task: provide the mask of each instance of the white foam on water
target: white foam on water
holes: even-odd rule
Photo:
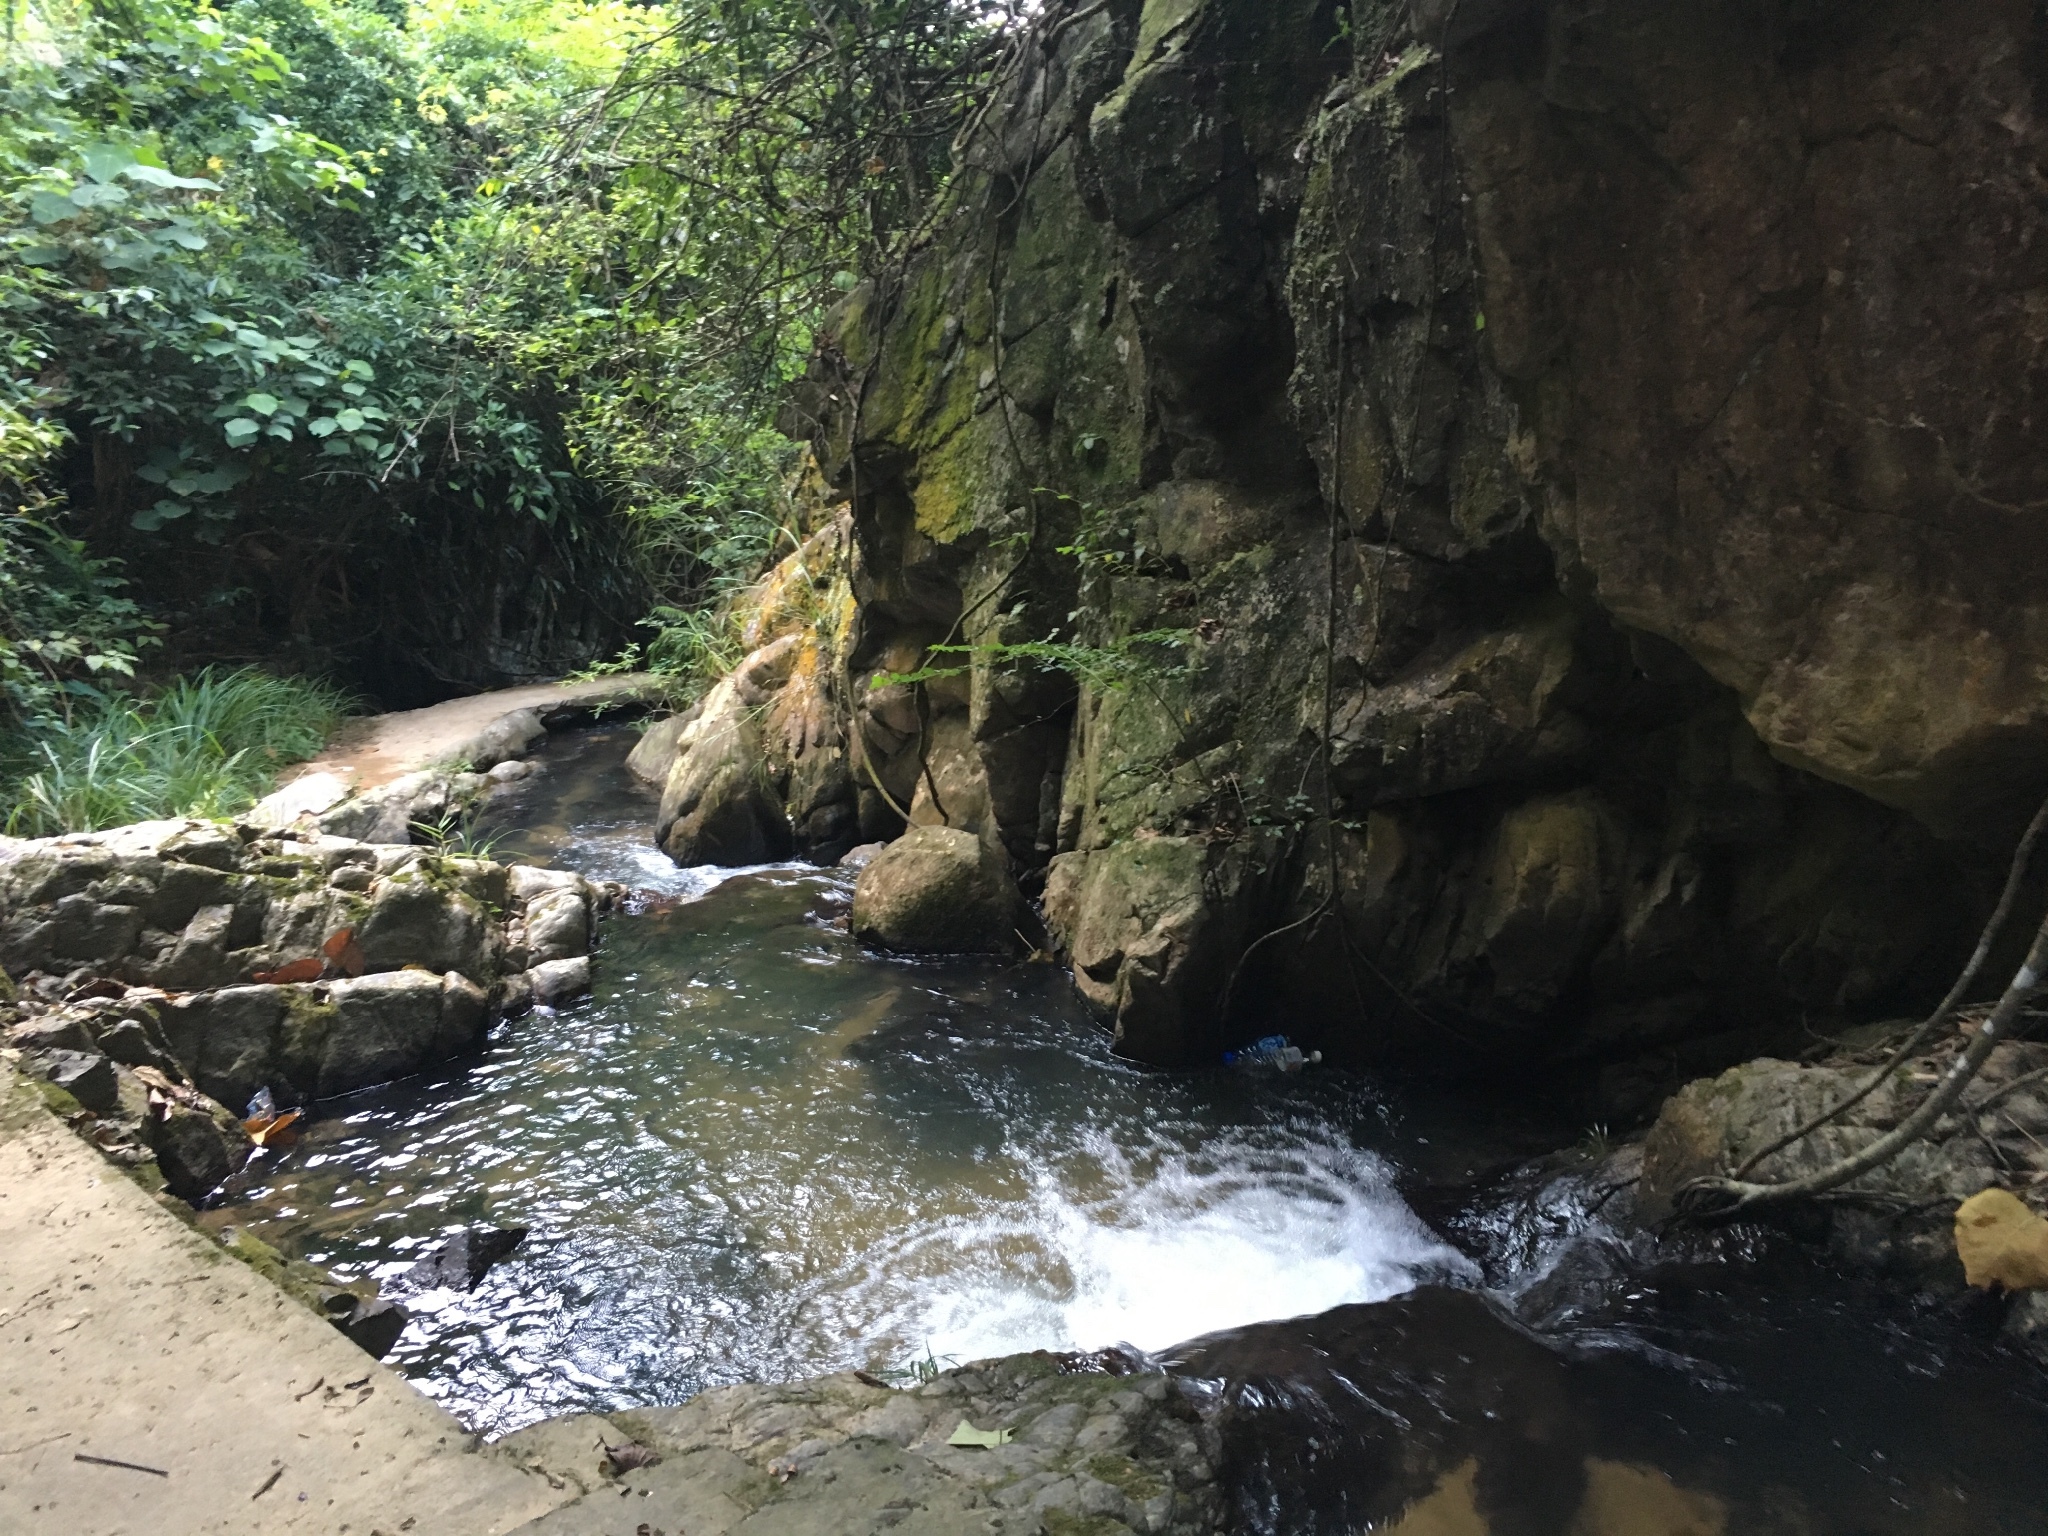
[[[1217,1330],[1386,1298],[1411,1288],[1427,1273],[1473,1276],[1471,1263],[1428,1231],[1393,1191],[1384,1165],[1370,1154],[1327,1140],[1266,1136],[1214,1140],[1197,1152],[1161,1147],[1133,1157],[1095,1137],[1085,1147],[1090,1169],[1078,1175],[1072,1164],[1037,1169],[1029,1202],[912,1231],[854,1285],[850,1311],[883,1301],[890,1315],[881,1331],[915,1355],[963,1361],[1036,1348],[1093,1349],[1124,1342],[1151,1352]]]
[[[821,872],[815,865],[785,862],[739,867],[708,865],[679,867],[651,839],[645,824],[582,831],[563,844],[553,861],[561,867],[573,869],[594,880],[615,880],[632,890],[688,902],[701,899],[729,880],[751,875],[785,873],[815,876]]]

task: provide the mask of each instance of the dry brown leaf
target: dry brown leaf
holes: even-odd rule
[[[335,969],[350,977],[360,977],[363,973],[367,962],[363,951],[355,938],[352,927],[345,927],[339,930],[324,943],[322,952]]]
[[[252,973],[251,980],[260,984],[288,984],[314,981],[320,979],[324,969],[323,962],[316,957],[305,957],[273,970]]]
[[[244,1122],[244,1127],[257,1147],[290,1147],[299,1137],[300,1133],[295,1126],[302,1117],[302,1111],[294,1109],[276,1115],[252,1117]]]
[[[1971,1197],[1958,1207],[1955,1217],[1955,1242],[1969,1285],[1981,1288],[2000,1287],[2012,1291],[2048,1288],[2048,1222],[2006,1189],[1990,1188]]]

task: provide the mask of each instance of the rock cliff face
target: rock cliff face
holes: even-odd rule
[[[1933,1],[1430,0],[1340,8],[1318,0],[1056,0],[962,154],[952,213],[896,269],[848,297],[791,412],[850,522],[845,564],[854,606],[828,644],[832,721],[780,771],[832,795],[831,836],[792,832],[800,851],[944,820],[1004,850],[1131,1055],[1187,1061],[1271,1021],[1343,1058],[1583,1063],[1616,1114],[1819,1017],[1909,1003],[1946,969],[1983,903],[1981,869],[2048,778],[2048,599],[2041,591],[2048,465],[2028,448],[2048,326],[2040,21],[2033,6],[1990,0],[1965,28]]]

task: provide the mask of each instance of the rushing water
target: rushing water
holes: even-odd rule
[[[500,852],[575,867],[638,892],[631,911],[607,920],[590,1002],[506,1023],[477,1060],[330,1104],[243,1200],[217,1213],[340,1273],[394,1279],[446,1232],[483,1223],[530,1227],[531,1237],[473,1291],[405,1296],[415,1315],[392,1361],[476,1427],[497,1434],[551,1413],[678,1400],[710,1384],[1121,1342],[1170,1355],[1230,1403],[1239,1520],[1247,1530],[1661,1536],[2048,1531],[2039,1377],[1938,1318],[1852,1293],[1802,1259],[1771,1275],[1709,1255],[1644,1271],[1566,1201],[1541,1207],[1476,1195],[1466,1175],[1513,1152],[1512,1128],[1333,1072],[1282,1079],[1144,1072],[1116,1060],[1054,966],[902,961],[864,954],[843,931],[849,881],[821,870],[678,871],[647,843],[651,798],[620,770],[626,730],[553,742],[540,775],[496,807]],[[1413,1193],[1455,1245],[1418,1218],[1400,1191]]]

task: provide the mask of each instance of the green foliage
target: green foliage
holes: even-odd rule
[[[793,448],[770,424],[828,306],[928,226],[945,192],[952,142],[1003,63],[1013,7],[984,0],[442,0],[0,0],[0,492],[0,738],[38,764],[47,824],[99,819],[102,805],[182,803],[134,706],[104,692],[137,672],[167,621],[184,651],[248,656],[249,640],[219,641],[231,617],[322,656],[321,644],[409,644],[430,673],[448,639],[485,648],[501,627],[561,627],[597,646],[575,605],[598,608],[616,636],[650,613],[641,660],[691,683],[733,660],[729,598],[773,557],[791,519],[783,492]],[[374,589],[383,612],[351,612]]]
[[[345,695],[317,682],[275,677],[249,669],[220,673],[209,668],[144,700],[106,693],[81,702],[68,719],[53,722],[39,734],[13,793],[7,828],[11,835],[37,836],[92,829],[168,815],[227,816],[244,809],[270,788],[279,769],[317,754],[350,703]]]
[[[18,509],[11,515],[0,515],[0,701],[19,728],[34,732],[66,722],[78,700],[97,697],[92,679],[133,676],[141,649],[158,638],[107,561],[90,556],[83,544]]]

